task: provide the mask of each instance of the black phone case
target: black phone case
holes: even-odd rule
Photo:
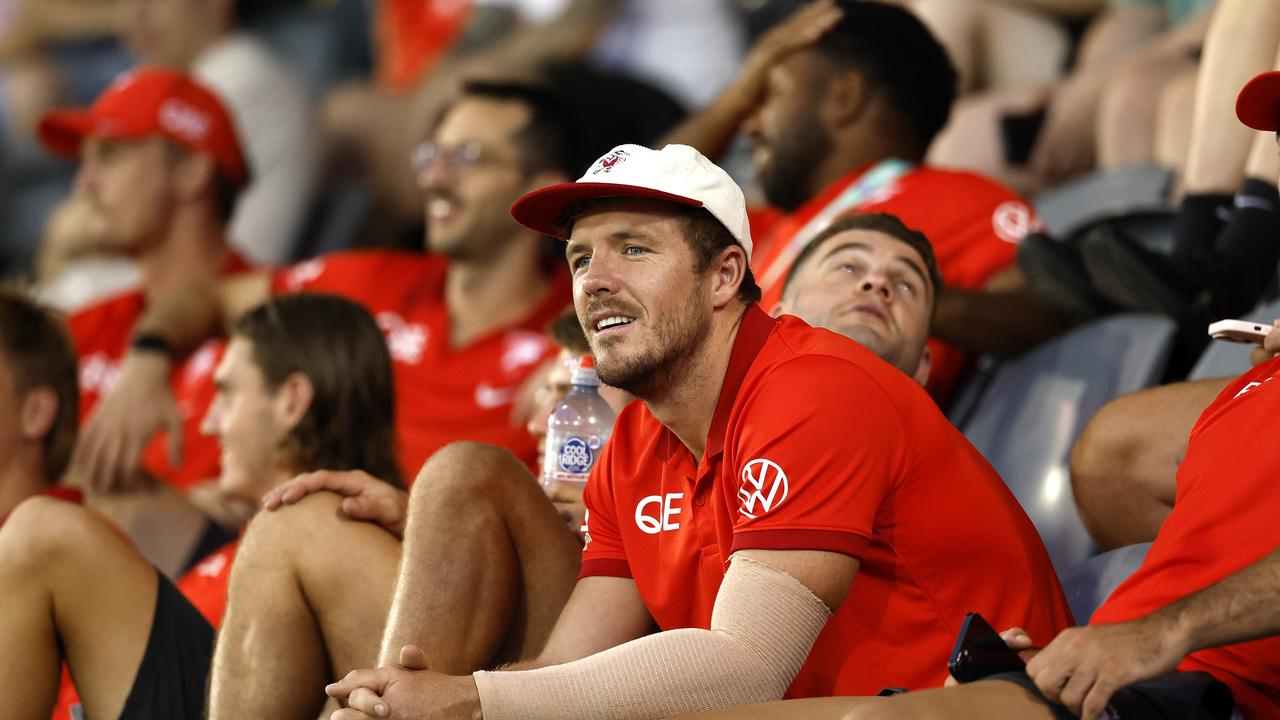
[[[977,612],[970,612],[966,616],[951,654],[949,664],[950,673],[959,683],[968,683],[999,673],[1025,670],[1025,664],[1016,651],[1008,647],[995,630]]]

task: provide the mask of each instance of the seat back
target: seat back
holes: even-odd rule
[[[1070,449],[1085,424],[1102,405],[1119,395],[1148,387],[1160,381],[1169,357],[1176,327],[1170,319],[1152,315],[1117,315],[1090,323],[999,366],[962,431],[995,468],[1033,521],[1059,571],[1082,561],[1094,553],[1094,546],[1075,509],[1067,468]]]
[[[1093,557],[1071,567],[1061,574],[1062,585],[1077,625],[1087,624],[1092,615],[1120,584],[1140,567],[1151,544],[1147,542],[1118,548]]]
[[[1101,171],[1055,188],[1036,197],[1033,204],[1050,233],[1057,237],[1066,237],[1082,225],[1102,217],[1128,214],[1136,211],[1168,208],[1168,195],[1172,180],[1172,171],[1155,165],[1138,165],[1119,170]]]

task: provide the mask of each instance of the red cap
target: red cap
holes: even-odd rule
[[[194,153],[211,157],[219,169],[230,181],[243,185],[248,181],[248,171],[231,118],[221,102],[214,94],[181,72],[159,68],[145,68],[120,75],[88,109],[60,109],[47,112],[38,123],[38,135],[47,148],[56,155],[78,158],[83,140],[88,137],[110,140],[131,140],[160,135]]]
[[[1243,87],[1238,96],[1236,104],[1236,114],[1241,122],[1251,128],[1263,131],[1280,131],[1280,71],[1268,71],[1255,76]]]

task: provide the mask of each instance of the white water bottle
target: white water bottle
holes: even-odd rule
[[[540,481],[548,495],[555,495],[558,489],[580,494],[610,435],[615,419],[615,413],[598,392],[599,382],[592,359],[588,356],[581,359],[571,376],[572,389],[556,406],[548,418],[546,441]]]

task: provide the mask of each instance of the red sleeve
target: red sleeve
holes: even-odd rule
[[[905,456],[903,426],[885,390],[857,364],[829,356],[804,356],[780,366],[764,378],[762,386],[744,406],[739,416],[744,419],[730,458],[737,499],[733,549],[816,549],[860,556],[871,537],[878,509],[900,473]]]
[[[613,472],[615,443],[609,442],[606,446],[599,460],[593,469],[584,492],[586,511],[582,528],[584,544],[583,559],[579,578],[595,576],[632,578],[632,574],[623,545],[619,529],[612,485],[613,478],[619,476]],[[620,421],[615,428],[615,437],[622,430]]]

